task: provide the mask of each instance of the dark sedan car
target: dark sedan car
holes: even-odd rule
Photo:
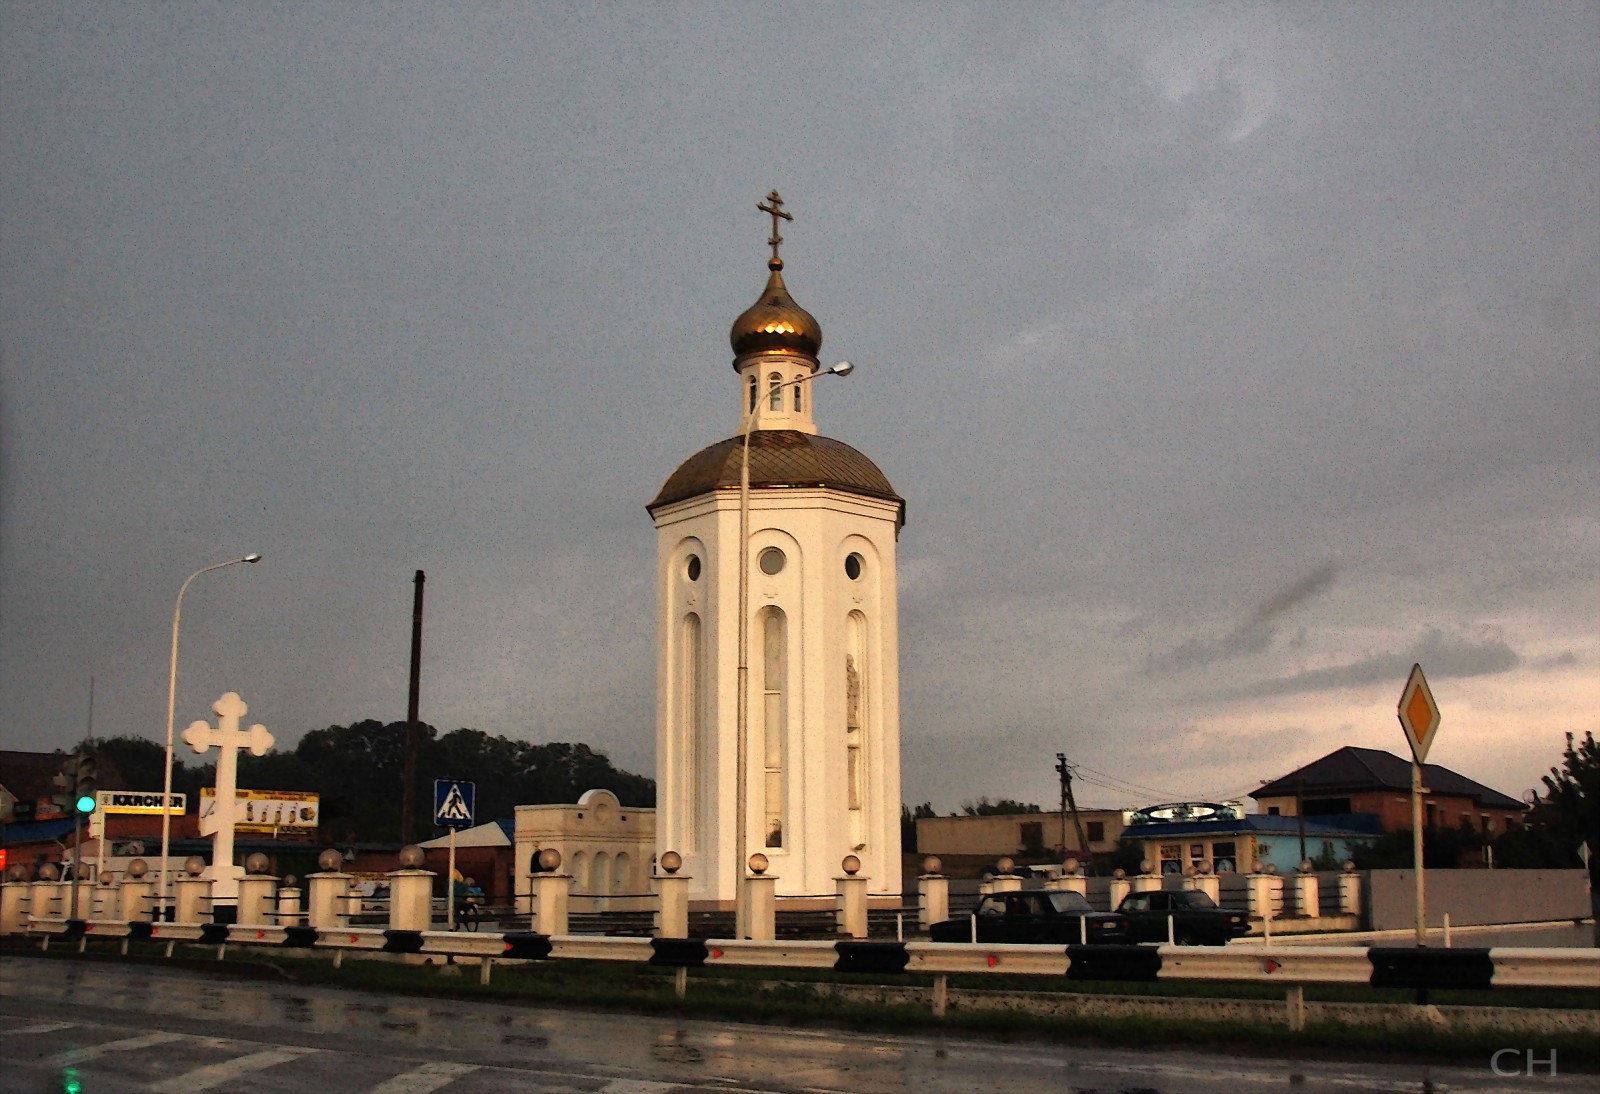
[[[1128,921],[1121,914],[1095,912],[1082,895],[1067,891],[1033,890],[991,894],[983,897],[975,912],[977,941],[981,943],[1053,944],[1104,943],[1128,943],[1130,938]],[[962,917],[933,924],[930,928],[930,940],[938,942],[972,942],[973,918]]]
[[[1133,941],[1166,943],[1170,936],[1177,945],[1224,945],[1228,940],[1248,934],[1250,929],[1248,914],[1241,910],[1220,908],[1208,894],[1200,891],[1183,890],[1133,893],[1123,899],[1118,910],[1130,923]]]

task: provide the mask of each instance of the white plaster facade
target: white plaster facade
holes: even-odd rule
[[[776,258],[764,297],[733,327],[739,433],[685,461],[649,508],[658,531],[657,853],[680,852],[694,903],[727,907],[733,902],[736,865],[758,850],[768,857],[779,897],[833,896],[844,856],[858,855],[872,894],[900,895],[900,768],[896,543],[905,505],[871,461],[850,446],[818,436],[811,408],[815,397],[839,397],[841,381],[781,386],[816,373],[820,328],[786,295]],[[749,653],[746,850],[736,849],[740,469],[744,423],[750,414]],[[801,329],[798,337],[741,339],[741,325],[761,309],[784,318],[761,331]]]
[[[558,871],[573,876],[573,897],[618,898],[649,894],[656,834],[654,809],[624,807],[610,790],[594,789],[585,792],[576,804],[521,805],[515,808],[515,893],[519,909],[525,907],[531,892],[531,860],[538,851],[551,848],[561,853],[562,863]],[[593,911],[610,906],[594,903]],[[582,910],[590,910],[590,903],[585,903]]]

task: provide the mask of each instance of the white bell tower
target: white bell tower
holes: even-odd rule
[[[900,896],[900,797],[896,543],[906,505],[872,461],[850,446],[818,434],[812,409],[819,373],[820,324],[792,300],[781,275],[779,220],[790,218],[775,190],[759,208],[773,217],[771,272],[759,299],[736,320],[731,333],[739,406],[737,432],[684,461],[648,506],[658,532],[657,851],[682,854],[692,901],[705,906],[733,906],[738,865],[761,852],[782,897],[832,895],[844,856],[857,855],[872,894]],[[738,803],[744,800],[744,847],[739,847]],[[741,572],[746,626],[740,628]],[[741,552],[741,517],[749,529]]]

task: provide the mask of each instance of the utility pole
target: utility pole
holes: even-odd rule
[[[1092,864],[1092,854],[1074,798],[1071,783],[1072,767],[1066,763],[1065,753],[1057,753],[1058,762],[1056,768],[1061,780],[1063,847],[1066,843],[1066,813],[1070,809],[1079,845],[1086,865]]]
[[[420,734],[419,715],[420,666],[425,575],[419,568],[414,575],[414,595],[407,721],[404,746],[401,833],[401,844],[414,843],[416,765]]]

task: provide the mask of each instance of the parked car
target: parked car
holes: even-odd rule
[[[1032,890],[990,894],[983,897],[975,911],[977,938],[979,943],[1052,944],[1076,944],[1085,941],[1091,944],[1128,943],[1131,939],[1127,919],[1119,914],[1094,911],[1082,895],[1070,891]],[[973,919],[962,917],[933,924],[930,928],[930,940],[938,942],[972,942]]]
[[[1170,936],[1177,945],[1225,945],[1230,939],[1248,934],[1250,929],[1248,913],[1242,910],[1220,908],[1207,893],[1196,890],[1131,893],[1122,900],[1117,910],[1129,921],[1133,941],[1166,943]]]

